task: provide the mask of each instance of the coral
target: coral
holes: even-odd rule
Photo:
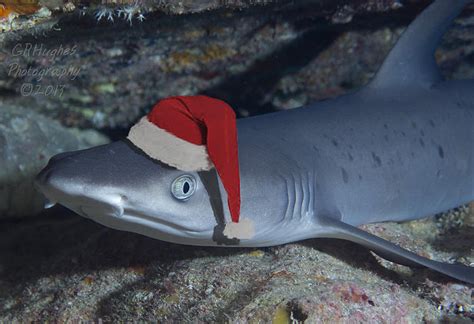
[[[111,23],[114,23],[116,18],[128,22],[132,26],[135,19],[140,22],[142,22],[146,19],[145,15],[148,10],[137,3],[132,3],[134,4],[111,6],[87,7],[82,7],[79,12],[81,16],[93,14],[93,15],[97,22],[99,22],[103,19]]]
[[[101,7],[103,8],[98,9],[95,14],[95,18],[99,21],[103,18],[108,18],[106,19],[112,22],[114,21],[113,15],[114,17],[114,10],[110,8],[106,7]]]

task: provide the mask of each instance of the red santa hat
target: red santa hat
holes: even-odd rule
[[[147,116],[143,118],[129,130],[128,139],[150,157],[183,171],[203,171],[215,168],[227,193],[229,210],[232,222],[225,225],[224,234],[230,238],[239,238],[243,239],[252,237],[254,233],[253,224],[249,219],[240,219],[240,182],[238,152],[236,122],[236,117],[232,108],[222,100],[200,95],[201,96],[179,96],[167,98],[158,102]]]

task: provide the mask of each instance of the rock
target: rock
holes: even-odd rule
[[[40,169],[45,166],[51,156],[66,151],[75,150],[106,143],[108,141],[106,137],[93,130],[66,129],[57,122],[49,119],[37,113],[30,109],[18,106],[2,106],[0,108],[0,218],[32,216],[42,210],[44,202],[43,197],[33,188],[33,179]]]
[[[130,233],[113,230],[77,216],[60,207],[50,210],[41,218],[36,218],[16,224],[9,223],[0,225],[0,246],[9,248],[0,249],[0,322],[62,321],[128,322],[135,321],[181,323],[270,323],[288,323],[292,320],[308,323],[347,322],[395,323],[444,322],[469,323],[474,317],[472,298],[473,287],[426,269],[412,269],[383,260],[362,247],[345,241],[322,239],[311,240],[274,247],[257,249],[192,247],[167,243]],[[474,262],[474,254],[472,250],[474,210],[466,208],[451,214],[403,224],[390,223],[367,225],[364,229],[420,254],[437,260]]]
[[[157,100],[167,96],[203,93],[215,96],[228,101],[241,117],[285,109],[347,92],[364,84],[370,79],[404,28],[429,1],[411,1],[402,6],[399,1],[366,1],[336,1],[266,2],[261,6],[251,6],[248,1],[212,2],[169,1],[167,5],[177,11],[184,10],[182,15],[165,15],[159,12],[149,12],[143,22],[136,21],[131,25],[121,20],[108,21],[105,17],[99,23],[93,15],[70,14],[63,16],[49,33],[33,37],[25,35],[0,45],[3,63],[0,67],[0,101],[32,107],[37,111],[68,126],[91,127],[102,129],[126,129],[148,111]],[[437,56],[444,74],[449,78],[474,76],[474,65],[469,58],[474,50],[472,9],[467,8],[459,23],[447,36]],[[52,86],[59,95],[22,95],[23,84],[35,84],[43,91]],[[29,46],[37,48],[36,52],[24,50]],[[65,73],[61,76],[52,73],[52,69]],[[44,72],[40,78],[32,71]],[[60,55],[47,55],[54,51]]]

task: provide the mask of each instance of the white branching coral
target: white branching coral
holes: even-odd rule
[[[114,17],[125,20],[131,25],[133,24],[133,20],[136,19],[141,22],[146,19],[145,15],[144,10],[136,1],[135,3],[120,7],[112,8],[108,6],[106,7],[101,7],[95,10],[94,16],[98,22],[99,21],[104,18],[113,23],[114,21]]]
[[[106,19],[112,22],[114,21],[113,19],[114,11],[110,8],[107,7],[103,7],[98,9],[95,15],[95,18],[99,21],[103,18],[108,18]]]
[[[143,13],[139,13],[137,16],[137,20],[139,20],[141,22],[146,19]]]
[[[138,9],[136,5],[132,5],[124,7],[124,19],[130,23],[130,25],[132,24],[132,20],[134,16],[137,9]]]
[[[122,9],[123,11],[124,19],[130,23],[130,25],[132,25],[132,21],[135,16],[136,16],[138,21],[142,22],[145,18],[144,14],[142,13],[142,9],[139,5],[135,3],[136,4],[126,6]]]

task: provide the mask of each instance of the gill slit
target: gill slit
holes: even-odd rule
[[[301,203],[302,199],[300,189],[299,191],[300,187],[301,184],[297,182],[299,178],[292,173],[293,184],[294,188],[295,197],[294,201],[294,207],[293,211],[292,220],[298,218],[298,214],[301,213]]]
[[[302,198],[301,202],[301,206],[299,216],[299,220],[302,220],[304,216],[304,213],[306,213],[308,201],[308,196],[306,190],[307,192],[305,177],[305,172],[300,172],[300,185]]]
[[[310,170],[308,178],[309,196],[310,194],[309,201],[309,205],[311,216],[315,215],[314,214],[314,194],[315,190],[314,189],[315,181],[314,172]]]

